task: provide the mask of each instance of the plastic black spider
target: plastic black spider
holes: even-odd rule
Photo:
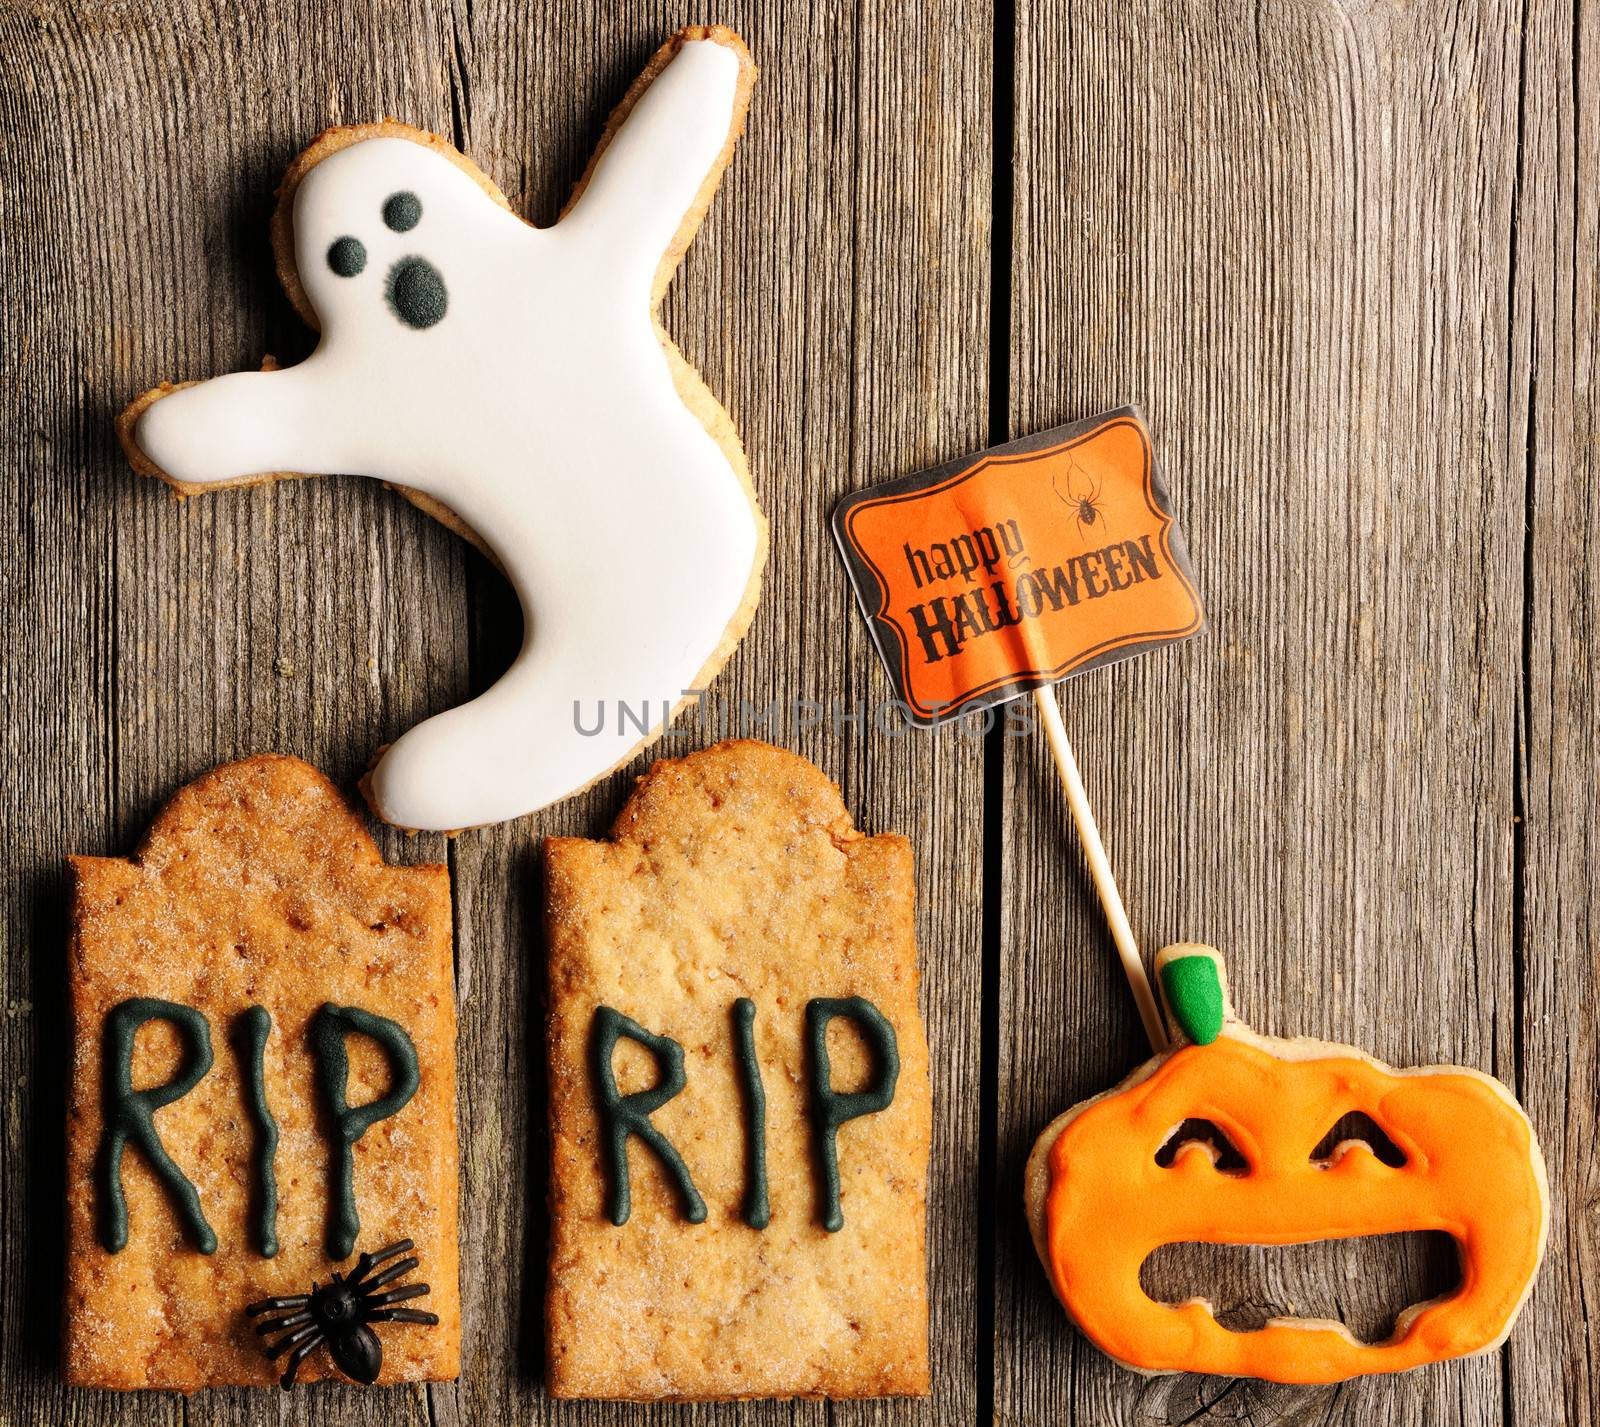
[[[283,1329],[291,1330],[266,1349],[270,1359],[291,1351],[279,1385],[286,1391],[293,1386],[299,1366],[315,1348],[326,1340],[334,1363],[346,1376],[365,1385],[375,1382],[382,1365],[382,1344],[369,1323],[396,1322],[436,1325],[440,1319],[431,1312],[394,1307],[398,1303],[430,1293],[429,1284],[415,1283],[379,1292],[382,1287],[419,1266],[418,1257],[410,1256],[374,1275],[373,1269],[415,1246],[408,1238],[375,1253],[362,1253],[348,1279],[335,1271],[329,1284],[319,1288],[314,1281],[308,1294],[264,1299],[246,1306],[249,1317],[286,1311],[284,1316],[257,1324],[256,1332],[264,1337]]]

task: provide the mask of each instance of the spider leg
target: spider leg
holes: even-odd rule
[[[420,1261],[415,1255],[404,1259],[361,1283],[357,1291],[365,1297],[389,1282],[406,1274],[418,1267]]]
[[[366,1299],[366,1304],[375,1308],[426,1295],[430,1292],[430,1285],[423,1283],[419,1283],[398,1287]]]
[[[269,1298],[252,1303],[246,1307],[245,1311],[248,1316],[257,1316],[263,1313],[283,1310],[304,1308],[309,1302],[309,1295],[293,1295],[293,1296]]]
[[[346,1281],[347,1285],[353,1287],[361,1283],[373,1268],[391,1258],[411,1250],[415,1243],[408,1237],[374,1253],[365,1251],[359,1258],[356,1267]]]
[[[286,1391],[293,1387],[299,1366],[304,1360],[323,1340],[320,1330],[316,1330],[314,1336],[303,1342],[296,1348],[288,1360],[285,1370],[280,1380],[280,1387]]]
[[[261,1336],[268,1336],[280,1330],[294,1327],[313,1320],[313,1315],[308,1309],[285,1317],[265,1321],[256,1325],[256,1332]]]
[[[440,1322],[438,1316],[432,1312],[400,1308],[382,1308],[370,1314],[367,1321],[371,1323],[386,1322],[409,1323],[428,1325],[436,1325]]]
[[[297,1329],[275,1343],[266,1347],[268,1358],[275,1358],[288,1349],[304,1344],[307,1339],[315,1339],[320,1341],[323,1336],[323,1330],[314,1323]]]

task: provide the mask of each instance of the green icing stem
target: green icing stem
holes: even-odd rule
[[[275,1157],[279,1139],[279,1130],[267,1099],[265,1082],[264,1055],[272,1024],[271,1016],[262,1005],[253,1005],[239,1016],[235,1034],[243,1065],[245,1102],[257,1131],[254,1200],[254,1230],[258,1248],[263,1257],[274,1258],[279,1248],[276,1232],[277,1196]]]
[[[1162,966],[1160,973],[1164,995],[1173,1017],[1184,1034],[1196,1045],[1209,1045],[1219,1036],[1224,1021],[1225,1001],[1215,960],[1208,956],[1192,955],[1173,959]]]
[[[893,1026],[870,1001],[857,996],[837,999],[817,998],[807,1004],[805,1016],[810,1065],[812,1097],[816,1115],[824,1194],[824,1228],[835,1233],[843,1227],[837,1145],[838,1129],[848,1121],[885,1110],[893,1100],[899,1069],[897,1041]],[[856,1093],[842,1094],[833,1090],[826,1032],[831,1021],[840,1015],[854,1022],[875,1052],[879,1072],[876,1084]]]
[[[119,1253],[128,1242],[128,1215],[121,1170],[126,1144],[132,1139],[172,1197],[200,1253],[214,1253],[218,1241],[203,1212],[196,1188],[165,1150],[153,1121],[154,1112],[182,1098],[207,1074],[213,1063],[209,1024],[202,1014],[188,1006],[156,998],[131,998],[111,1009],[104,1024],[103,1132],[100,1156],[104,1198],[103,1244],[110,1253]],[[141,1091],[132,1088],[132,1062],[137,1031],[151,1020],[164,1020],[175,1027],[188,1046],[187,1062],[170,1082]]]
[[[611,1190],[608,1215],[615,1226],[626,1225],[631,1213],[631,1191],[626,1140],[635,1135],[653,1150],[676,1181],[684,1202],[684,1217],[692,1224],[704,1223],[708,1212],[684,1161],[668,1139],[650,1123],[649,1116],[678,1094],[686,1083],[682,1045],[669,1037],[654,1035],[632,1019],[605,1005],[596,1008],[592,1025],[595,1071],[599,1089],[603,1149],[610,1168]],[[656,1087],[624,1096],[618,1090],[613,1063],[615,1047],[620,1038],[631,1039],[651,1052],[662,1072]]]
[[[755,1002],[747,997],[741,997],[734,1003],[733,1012],[736,1059],[742,1081],[746,1109],[749,1152],[747,1188],[742,1214],[745,1223],[753,1229],[764,1230],[770,1224],[770,1208],[766,1153],[766,1097],[754,1040]]]
[[[393,1020],[361,1009],[325,1003],[313,1018],[310,1035],[318,1066],[321,1089],[331,1111],[335,1129],[328,1248],[331,1257],[340,1262],[352,1255],[360,1229],[353,1184],[353,1146],[372,1125],[397,1113],[409,1102],[421,1084],[416,1050],[406,1031]],[[379,1044],[389,1058],[392,1082],[388,1093],[363,1106],[351,1107],[347,1099],[348,1057],[345,1038],[352,1033],[364,1034]]]

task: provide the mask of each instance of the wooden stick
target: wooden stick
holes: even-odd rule
[[[1059,710],[1053,687],[1045,686],[1033,691],[1050,747],[1111,933],[1145,1030],[1154,1051],[1159,1054],[1168,1048],[1168,1041],[1159,1010],[1112,871],[1102,841]]]

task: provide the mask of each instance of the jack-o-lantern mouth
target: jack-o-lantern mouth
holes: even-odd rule
[[[1370,1348],[1391,1340],[1411,1316],[1459,1291],[1463,1282],[1458,1245],[1446,1231],[1406,1230],[1269,1247],[1195,1242],[1165,1244],[1149,1253],[1140,1268],[1140,1287],[1152,1301],[1172,1309],[1203,1301],[1218,1325],[1233,1334],[1256,1333],[1270,1324],[1341,1329],[1357,1343]]]

